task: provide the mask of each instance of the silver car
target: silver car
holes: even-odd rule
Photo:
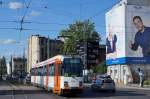
[[[96,79],[93,80],[91,85],[91,89],[94,91],[99,91],[104,90],[114,92],[116,91],[115,84],[111,77],[108,75],[98,75],[97,74]]]

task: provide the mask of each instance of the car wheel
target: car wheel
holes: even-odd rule
[[[115,93],[117,91],[114,89],[110,92]]]
[[[92,91],[95,91],[95,89],[92,85],[91,87]]]

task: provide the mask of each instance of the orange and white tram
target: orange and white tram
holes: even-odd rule
[[[83,89],[83,74],[82,72],[83,64],[80,58],[76,56],[58,55],[42,62],[36,64],[32,67],[31,72],[31,83],[37,85],[41,87],[44,87],[46,90],[51,91],[54,93],[58,94],[71,93],[71,92],[76,93],[82,93]]]

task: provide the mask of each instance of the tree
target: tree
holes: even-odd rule
[[[95,29],[94,23],[93,23],[88,20],[82,22],[81,21],[77,21],[73,24],[70,24],[68,28],[64,30],[63,29],[60,33],[60,35],[64,37],[65,41],[64,45],[62,49],[63,52],[67,54],[72,54],[76,53],[76,48],[77,42],[91,41],[95,40],[99,40],[99,41],[101,40],[99,35],[97,31]]]
[[[2,74],[3,75],[7,73],[6,60],[4,56],[0,59],[0,74],[2,78]]]
[[[107,68],[105,60],[104,62],[103,62],[97,66],[96,66],[92,68],[94,73],[104,74],[107,73]]]

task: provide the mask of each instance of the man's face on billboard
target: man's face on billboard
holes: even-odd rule
[[[135,26],[138,31],[142,31],[144,26],[143,27],[143,22],[138,18],[134,19],[134,22],[133,22]]]

